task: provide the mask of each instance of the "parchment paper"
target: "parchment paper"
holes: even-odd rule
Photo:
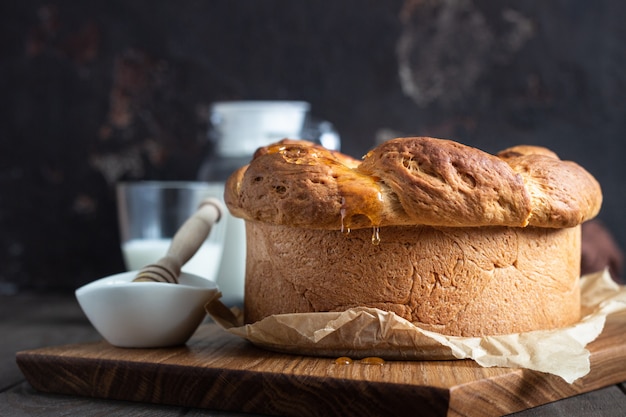
[[[393,313],[371,308],[355,308],[343,312],[284,314],[271,316],[253,324],[242,325],[242,313],[226,314],[214,305],[207,304],[207,311],[217,323],[230,332],[246,339],[257,346],[276,351],[316,356],[360,358],[370,356],[376,356],[390,360],[426,360],[471,359],[485,367],[491,366],[524,368],[558,375],[570,384],[590,371],[589,352],[585,346],[599,336],[603,329],[607,314],[626,310],[626,286],[620,286],[612,280],[607,270],[581,277],[582,319],[575,325],[554,330],[485,337],[455,337],[424,330]]]

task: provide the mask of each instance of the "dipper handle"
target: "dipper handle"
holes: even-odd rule
[[[155,282],[178,283],[178,276],[180,275],[182,266],[196,253],[208,236],[214,223],[219,221],[223,212],[222,204],[216,198],[207,198],[201,202],[198,209],[178,230],[174,236],[166,255],[154,264],[147,265],[138,272],[134,282],[143,282],[150,281]]]

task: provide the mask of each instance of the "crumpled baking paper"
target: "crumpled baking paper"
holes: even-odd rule
[[[620,286],[612,280],[610,274],[607,270],[581,277],[581,296],[582,320],[571,326],[553,330],[484,337],[456,337],[425,330],[393,313],[371,308],[356,308],[341,312],[304,313],[273,315],[253,324],[243,325],[241,312],[226,310],[221,303],[206,306],[207,311],[216,322],[231,333],[244,338],[256,345],[270,350],[305,355],[334,357],[345,356],[356,358],[375,356],[390,360],[428,360],[471,359],[485,367],[500,367],[523,368],[558,375],[570,384],[590,371],[589,352],[585,346],[597,338],[602,331],[608,314],[626,310],[626,286]]]

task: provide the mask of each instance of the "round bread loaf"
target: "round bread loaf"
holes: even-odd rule
[[[342,311],[353,307],[366,306],[393,312],[425,329],[449,335],[468,336],[492,335],[560,327],[574,323],[580,319],[579,269],[580,261],[580,227],[562,229],[495,227],[469,228],[447,228],[427,226],[391,226],[380,229],[380,244],[372,245],[372,231],[368,229],[352,230],[347,237],[336,231],[309,229],[257,222],[246,222],[248,252],[246,271],[245,318],[249,323],[274,314],[299,312]]]
[[[273,314],[345,310],[360,305],[394,312],[426,329],[450,335],[471,336],[503,334],[562,327],[580,319],[580,224],[598,214],[603,196],[596,180],[577,164],[559,159],[554,153],[542,147],[518,146],[494,155],[448,140],[418,137],[397,139],[380,144],[360,161],[304,141],[285,140],[258,150],[250,164],[236,171],[227,182],[225,200],[231,213],[246,220],[247,249],[244,315],[248,324]]]

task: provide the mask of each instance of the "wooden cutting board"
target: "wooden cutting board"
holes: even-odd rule
[[[322,358],[281,354],[262,350],[210,323],[202,326],[186,346],[166,349],[121,349],[102,342],[68,345],[17,352],[17,362],[25,376],[34,388],[44,392],[153,403],[289,416],[405,416],[418,414],[424,416],[497,416],[511,413],[624,381],[626,377],[626,313],[610,315],[602,335],[588,346],[591,353],[591,373],[570,385],[557,376],[521,369],[483,368],[471,360],[451,361],[388,361],[379,366],[356,360],[350,365],[336,363],[334,358]]]

